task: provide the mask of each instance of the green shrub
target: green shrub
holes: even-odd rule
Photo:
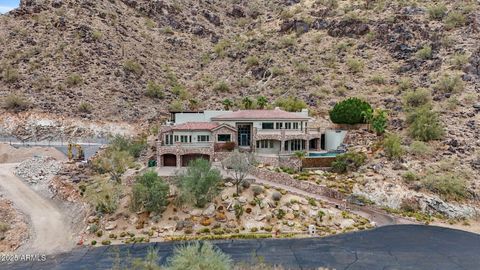
[[[230,91],[230,87],[228,83],[225,81],[221,81],[219,82],[214,86],[213,90],[217,92],[228,92]]]
[[[458,201],[470,197],[467,186],[466,180],[454,173],[443,173],[438,175],[434,174],[429,174],[421,180],[423,186],[427,189],[442,196],[442,198],[449,200],[451,199]]]
[[[450,12],[449,12],[445,19],[445,25],[447,29],[451,29],[459,27],[464,26],[466,22],[466,18],[465,15],[460,12],[456,11],[452,11]]]
[[[170,270],[201,269],[222,270],[229,270],[233,268],[231,259],[225,254],[209,242],[195,242],[195,243],[177,247],[174,249],[172,257],[168,259],[167,269]]]
[[[164,94],[164,86],[153,81],[148,81],[146,88],[146,95],[149,97],[154,98],[163,99],[165,95]]]
[[[94,246],[98,243],[97,242],[96,240],[92,240],[91,243],[92,246]]]
[[[349,69],[352,73],[358,73],[364,70],[364,65],[365,65],[363,61],[359,59],[358,59],[351,58],[347,60],[347,65]]]
[[[259,61],[257,57],[253,56],[250,56],[246,58],[246,63],[248,68],[259,65]]]
[[[384,139],[383,143],[384,149],[386,156],[390,159],[397,159],[402,157],[404,153],[404,150],[401,144],[401,137],[395,134],[388,134]]]
[[[111,243],[111,241],[109,240],[104,240],[100,243],[102,243],[102,245],[110,245]]]
[[[78,107],[78,111],[82,113],[85,113],[90,114],[92,112],[93,108],[93,106],[89,103],[85,102],[81,102]]]
[[[460,75],[456,74],[445,74],[441,76],[437,82],[434,87],[435,89],[445,93],[458,93],[464,90],[464,84]]]
[[[418,177],[415,173],[411,171],[409,171],[405,172],[402,176],[403,180],[408,183],[410,183],[415,181],[419,178]]]
[[[136,182],[133,186],[132,191],[132,207],[136,212],[143,209],[150,212],[158,213],[163,212],[168,204],[169,186],[160,176],[154,171],[148,171],[142,175],[137,177]]]
[[[285,73],[285,72],[281,67],[275,66],[271,68],[270,67],[270,71],[273,77],[278,77],[276,76],[284,75]]]
[[[350,98],[338,103],[337,103],[331,111],[329,111],[330,118],[333,123],[342,124],[357,124],[366,122],[364,115],[367,111],[372,109],[369,103],[366,102],[357,98]]]
[[[72,87],[81,85],[83,82],[83,81],[82,77],[78,74],[74,73],[67,77],[66,83],[68,87]]]
[[[442,138],[444,133],[444,129],[442,124],[439,119],[437,113],[431,110],[430,106],[423,106],[411,112],[407,116],[407,122],[409,125],[409,133],[411,137],[417,140],[424,141],[436,140]]]
[[[189,165],[186,171],[179,173],[176,177],[176,184],[179,189],[179,195],[177,198],[177,203],[181,205],[184,204],[193,204],[198,207],[204,207],[207,203],[212,201],[214,197],[218,194],[218,186],[222,179],[220,171],[212,167],[210,162],[208,160],[200,159],[194,159]]]
[[[370,128],[378,134],[383,134],[385,131],[387,127],[388,121],[388,115],[386,111],[382,109],[378,108],[377,108],[373,111],[370,109],[364,112],[364,116],[366,120],[367,123],[370,124]]]
[[[400,92],[402,92],[411,89],[413,84],[410,78],[401,78],[398,82],[398,87]]]
[[[382,85],[386,83],[386,81],[384,77],[382,76],[384,75],[379,74],[375,74],[371,76],[370,79],[371,82],[378,85]]]
[[[303,109],[307,108],[307,104],[302,100],[297,97],[290,97],[292,96],[285,98],[278,98],[275,102],[275,106],[279,107],[286,111],[293,112],[298,112],[302,110]]]
[[[257,196],[263,193],[264,190],[262,186],[261,186],[256,185],[252,186],[252,189],[254,196]]]
[[[24,110],[28,109],[29,105],[29,103],[26,98],[22,97],[24,96],[13,94],[9,94],[11,95],[6,96],[4,100],[3,105],[4,109],[16,112],[24,111]]]
[[[418,50],[416,54],[416,57],[423,60],[431,59],[433,54],[432,55],[432,50],[431,46],[427,45],[424,45],[422,49]]]
[[[110,148],[117,151],[124,151],[128,152],[131,156],[135,158],[139,158],[142,151],[147,147],[147,143],[145,138],[136,138],[136,139],[123,136],[119,135],[116,135],[111,139],[110,144]]]
[[[87,202],[94,206],[96,211],[100,213],[114,213],[117,208],[120,195],[120,191],[116,184],[111,181],[102,179],[97,179],[91,184],[86,188],[85,194],[85,198]],[[96,233],[101,232],[100,230]]]
[[[420,141],[414,141],[410,144],[409,148],[409,152],[414,155],[417,156],[427,156],[433,153],[432,149],[424,142]]]
[[[441,3],[437,3],[428,7],[427,11],[430,19],[434,20],[438,20],[438,21],[442,20],[445,16],[448,10],[445,4]]]
[[[135,61],[133,60],[128,60],[124,63],[123,68],[126,73],[131,73],[137,76],[139,76],[143,74],[143,69],[141,65]]]
[[[403,99],[404,104],[407,109],[420,107],[421,106],[429,104],[431,100],[431,94],[429,90],[424,88],[418,88],[414,91],[409,91],[404,94]]]
[[[365,163],[366,159],[367,158],[365,154],[360,152],[349,152],[347,153],[341,154],[337,156],[334,162],[332,162],[332,170],[335,172],[339,173],[343,173],[356,170]]]
[[[469,60],[469,56],[465,53],[461,53],[457,52],[456,53],[455,52],[450,60],[451,65],[456,69],[460,70],[467,64]]]

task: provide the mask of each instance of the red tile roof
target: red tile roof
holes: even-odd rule
[[[213,121],[222,120],[308,120],[309,117],[302,115],[298,113],[287,112],[279,109],[273,110],[241,110],[233,112],[220,115],[212,118]]]
[[[218,125],[217,123],[209,122],[189,122],[181,124],[172,126],[172,130],[178,130],[176,131],[187,130],[211,130],[219,126]]]

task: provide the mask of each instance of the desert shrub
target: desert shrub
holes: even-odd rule
[[[369,109],[363,113],[367,123],[370,124],[370,128],[378,134],[383,134],[385,131],[387,127],[388,121],[388,115],[386,111],[382,109],[378,108],[376,108],[376,109],[372,111],[373,110]]]
[[[405,198],[401,200],[400,208],[401,210],[407,212],[417,212],[421,210],[419,202],[416,199],[412,198]]]
[[[278,209],[276,215],[275,215],[277,219],[281,220],[286,214],[285,210],[281,209]]]
[[[282,195],[280,192],[276,191],[274,191],[271,196],[273,197],[271,198],[275,201],[279,201],[281,199]]]
[[[411,89],[413,84],[411,79],[409,78],[401,78],[398,82],[398,87],[400,92],[402,92]]]
[[[407,109],[419,107],[430,103],[431,99],[431,94],[429,90],[424,88],[418,88],[414,91],[409,91],[404,94],[403,98],[403,102],[405,106]]]
[[[145,138],[140,138],[134,139],[119,135],[115,135],[112,139],[110,143],[111,144],[110,148],[119,151],[125,151],[129,153],[132,157],[136,158],[140,157],[141,152],[147,147],[147,143]]]
[[[143,74],[143,70],[142,65],[133,60],[128,60],[124,63],[123,68],[126,73],[131,73],[137,76],[139,76]]]
[[[403,180],[408,183],[410,183],[415,181],[419,178],[418,177],[415,173],[411,171],[409,171],[405,172],[402,176]]]
[[[232,260],[225,254],[209,242],[195,242],[195,243],[174,248],[173,255],[168,259],[167,270],[173,270],[197,269],[222,270],[228,270],[232,269]]]
[[[228,92],[230,91],[230,87],[228,83],[225,81],[221,81],[219,82],[214,86],[213,90],[217,92]]]
[[[146,95],[149,97],[154,98],[163,99],[165,95],[164,92],[164,86],[153,81],[148,81],[146,88]]]
[[[278,77],[276,76],[284,75],[285,73],[285,72],[281,67],[275,66],[271,68],[270,69],[270,73],[271,73],[273,77]]]
[[[445,18],[445,26],[447,29],[451,29],[459,27],[464,26],[466,22],[466,18],[465,15],[460,12],[456,11],[452,11],[448,13],[448,14]]]
[[[255,185],[253,186],[252,187],[252,191],[255,197],[256,196],[257,196],[263,193],[264,190],[262,186]]]
[[[234,212],[237,219],[238,219],[243,215],[244,211],[244,210],[241,204],[235,204],[233,208],[234,208]]]
[[[134,161],[132,156],[126,151],[120,151],[112,149],[107,149],[102,155],[95,157],[92,161],[92,166],[98,173],[103,174],[107,173],[110,175],[111,179],[119,183],[121,182],[121,175],[126,171],[128,167],[132,166]]]
[[[259,65],[259,61],[257,57],[255,56],[251,56],[247,57],[245,61],[246,61],[247,67],[250,67],[248,68]]]
[[[467,182],[460,175],[453,173],[444,173],[440,174],[429,174],[421,180],[423,186],[427,189],[442,196],[442,198],[449,200],[461,200],[470,197],[467,186]]]
[[[378,85],[382,85],[386,83],[386,81],[384,77],[382,76],[384,75],[379,74],[375,74],[371,76],[370,79],[371,82]]]
[[[85,102],[81,102],[78,106],[78,111],[81,113],[86,113],[88,114],[92,112],[93,108],[93,106],[89,103]]]
[[[412,154],[416,156],[426,156],[432,154],[432,150],[425,142],[419,141],[414,141],[410,144],[408,152],[409,151]]]
[[[82,78],[79,74],[73,73],[67,77],[66,84],[68,87],[72,87],[81,85],[83,83],[83,79]]]
[[[12,83],[16,82],[20,79],[20,75],[17,69],[14,68],[10,66],[3,66],[5,67],[0,67],[1,75],[0,73],[1,77],[0,78],[4,81],[8,83]]]
[[[117,185],[107,179],[101,179],[99,178],[94,180],[92,184],[88,185],[85,192],[85,197],[87,201],[94,207],[97,212],[105,214],[114,213],[117,208],[120,195],[120,191]]]
[[[448,10],[445,4],[441,3],[437,3],[428,7],[427,11],[430,19],[434,20],[438,20],[438,21],[442,20],[445,16]]]
[[[3,105],[4,109],[11,111],[18,112],[26,110],[29,106],[29,101],[28,103],[27,99],[20,95],[13,94],[9,94],[11,95],[6,96],[4,100]]]
[[[176,177],[176,184],[179,189],[179,195],[177,198],[177,204],[193,204],[198,207],[204,207],[206,203],[210,202],[218,193],[218,186],[222,179],[220,171],[211,167],[211,163],[207,160],[201,159],[194,159],[189,165],[186,171],[179,173]]]
[[[347,65],[349,69],[352,73],[358,73],[362,71],[363,71],[365,63],[364,65],[364,62],[362,60],[353,58],[351,58],[347,60]]]
[[[332,170],[335,172],[340,173],[344,173],[350,171],[354,171],[356,170],[365,163],[366,159],[367,158],[365,154],[360,152],[349,152],[347,153],[341,154],[337,156],[334,162],[332,162]]]
[[[8,231],[10,229],[10,225],[6,223],[2,222],[0,222],[0,233],[4,233]]]
[[[111,243],[111,241],[109,240],[104,240],[100,243],[102,243],[102,245],[110,245]]]
[[[421,49],[417,51],[416,56],[418,58],[424,60],[431,59],[433,54],[432,55],[432,50],[431,46],[427,45],[426,45],[421,48]]]
[[[395,134],[389,134],[384,138],[383,143],[384,149],[386,156],[390,159],[396,159],[401,158],[404,153],[404,150],[401,144],[401,137]]]
[[[144,209],[150,212],[154,212],[156,213],[163,212],[168,204],[169,186],[157,173],[153,171],[149,171],[140,176],[138,176],[134,185],[132,189],[132,208],[136,211]]]
[[[464,84],[460,75],[456,74],[443,74],[436,83],[434,87],[435,89],[444,93],[458,93],[464,90]]]
[[[433,111],[429,106],[423,106],[411,112],[407,116],[407,122],[409,125],[409,133],[411,137],[417,140],[424,141],[436,140],[442,138],[444,133],[444,129],[442,124],[439,119],[437,113]]]
[[[366,102],[357,98],[350,98],[337,103],[331,111],[329,111],[330,118],[333,123],[342,124],[357,124],[366,122],[364,115],[366,111],[372,109],[369,103]]]
[[[454,53],[450,60],[451,65],[456,69],[457,69],[461,70],[468,62],[469,60],[469,56],[465,53],[461,53],[458,52]]]
[[[285,98],[278,98],[275,102],[275,106],[277,106],[281,108],[286,111],[293,112],[298,112],[302,110],[303,109],[307,108],[307,104],[302,100],[297,97],[290,97],[292,96]]]

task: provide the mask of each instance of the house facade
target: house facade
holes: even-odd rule
[[[177,167],[186,166],[192,159],[203,158],[210,160],[220,159],[227,153],[235,149],[252,152],[259,157],[274,158],[293,155],[296,151],[315,152],[327,150],[328,143],[326,142],[325,129],[309,127],[312,122],[307,110],[300,112],[287,112],[277,108],[272,110],[209,111],[197,112],[172,112],[170,121],[162,127],[158,136],[158,142],[157,149],[159,166],[168,166]]]

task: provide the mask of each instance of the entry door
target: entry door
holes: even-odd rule
[[[241,124],[237,126],[238,130],[238,134],[239,146],[250,146],[251,134],[250,135],[251,129],[251,125],[249,124]]]
[[[240,144],[238,145],[243,146],[248,146],[249,144],[248,138],[248,134],[240,134]]]

